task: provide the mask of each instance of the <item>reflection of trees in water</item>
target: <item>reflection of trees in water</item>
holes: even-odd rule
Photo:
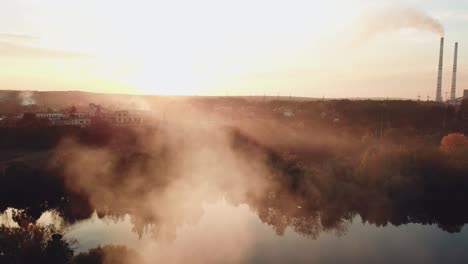
[[[272,226],[275,231],[278,235],[284,235],[286,228],[291,228],[295,232],[302,234],[311,239],[317,239],[322,231],[329,229],[332,229],[336,235],[341,236],[346,232],[347,224],[342,220],[326,227],[322,224],[321,217],[319,212],[312,212],[305,215],[296,214],[292,215],[284,215],[284,212],[275,208],[265,208],[256,212],[262,222]]]
[[[65,263],[69,263],[73,255],[73,247],[74,241],[66,241],[60,233],[64,232],[53,225],[39,225],[31,222],[32,218],[23,211],[13,211],[13,219],[18,222],[19,226],[0,225],[0,263],[10,264],[17,263],[61,264]]]
[[[277,234],[282,235],[287,228],[315,239],[324,231],[334,232],[338,235],[344,235],[350,222],[357,214],[365,222],[379,226],[414,223],[425,224],[436,224],[446,232],[459,232],[468,221],[468,215],[462,209],[468,200],[468,169],[465,163],[447,158],[440,152],[429,150],[424,152],[388,147],[371,147],[350,153],[346,152],[339,155],[327,152],[325,158],[312,151],[283,152],[267,148],[237,132],[233,134],[233,150],[241,154],[255,152],[265,153],[270,172],[265,180],[270,182],[259,195],[255,185],[245,185],[243,191],[246,195],[239,195],[237,190],[229,188],[229,181],[220,180],[213,183],[232,204],[247,204],[258,216],[261,221],[273,227]],[[35,169],[19,163],[9,165],[0,179],[0,212],[9,207],[24,209],[30,221],[37,220],[44,211],[54,209],[69,223],[89,218],[95,210],[101,218],[119,221],[128,213],[134,230],[138,235],[149,232],[160,238],[173,239],[178,225],[196,222],[203,213],[201,200],[193,201],[190,205],[174,203],[170,211],[159,209],[158,200],[151,198],[154,193],[163,193],[169,182],[168,176],[169,164],[166,159],[171,159],[171,153],[163,147],[159,155],[151,155],[139,149],[128,151],[117,152],[111,177],[106,179],[114,195],[103,195],[97,204],[84,190],[68,188],[62,177],[60,168]],[[131,174],[137,178],[130,182],[127,177]],[[159,173],[149,175],[147,171]]]
[[[57,228],[53,225],[42,225],[25,221],[30,218],[21,211],[16,211],[16,218],[24,220],[19,226],[12,226],[0,225],[0,263],[6,264],[90,264],[111,263],[116,264],[143,263],[143,259],[135,250],[122,246],[109,245],[92,249],[85,253],[81,253],[74,256],[75,241],[65,238],[60,234],[64,231]]]

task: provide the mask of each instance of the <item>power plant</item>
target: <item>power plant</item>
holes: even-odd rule
[[[452,73],[452,82],[451,86],[450,97],[446,99],[447,103],[456,104],[460,102],[463,98],[467,98],[466,96],[467,90],[464,91],[464,97],[457,98],[456,94],[457,82],[457,78],[458,56],[458,42],[456,42],[454,48],[453,70]],[[440,40],[439,61],[438,66],[437,85],[435,101],[439,102],[443,102],[442,91],[443,67],[444,45],[444,36]]]

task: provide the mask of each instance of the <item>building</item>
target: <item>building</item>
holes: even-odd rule
[[[129,111],[123,110],[125,111],[116,111],[114,112],[113,123],[116,125],[139,125],[143,124],[143,119],[141,115],[134,113],[130,113]]]
[[[76,113],[71,113],[70,116],[72,118],[85,118],[89,117],[89,113],[85,112],[74,112]]]
[[[65,118],[67,119],[60,120],[55,123],[57,125],[76,126],[85,127],[91,125],[91,119],[89,118]]]
[[[36,118],[41,119],[58,120],[62,119],[66,116],[62,113],[53,112],[49,113],[36,113]]]

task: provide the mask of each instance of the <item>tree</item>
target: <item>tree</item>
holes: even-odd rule
[[[73,105],[73,107],[72,105],[68,111],[69,113],[73,114],[77,112],[77,108]]]
[[[461,156],[468,153],[468,139],[464,134],[458,133],[452,133],[444,137],[441,141],[440,148],[444,153],[455,156]]]
[[[2,225],[0,225],[0,263],[11,264],[16,263],[27,264],[31,263],[44,264],[62,264],[69,263],[73,255],[73,251],[69,242],[65,241],[53,225],[45,226],[33,224],[28,224],[17,227],[13,227]]]

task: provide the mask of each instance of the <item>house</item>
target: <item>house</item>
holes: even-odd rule
[[[66,116],[62,113],[54,112],[50,112],[48,113],[36,113],[36,118],[39,119],[59,120],[64,118]]]
[[[71,112],[70,117],[75,118],[87,118],[89,115],[89,113],[85,112],[74,112],[76,113],[72,113]]]
[[[136,113],[130,113],[129,111],[123,110],[125,111],[116,111],[114,112],[113,123],[116,125],[139,125],[143,124],[143,119],[141,115]]]
[[[66,118],[68,119],[59,120],[61,121],[57,122],[57,125],[78,126],[83,127],[91,125],[91,119],[89,118]]]

